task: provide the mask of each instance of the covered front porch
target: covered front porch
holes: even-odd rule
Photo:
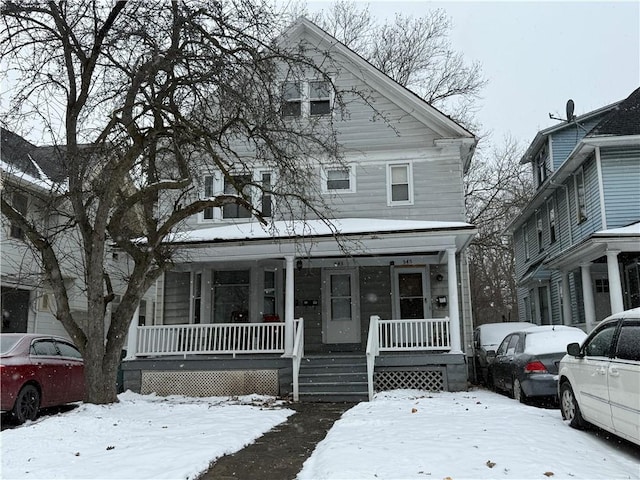
[[[423,377],[443,391],[466,389],[466,370],[462,344],[462,312],[460,272],[465,272],[457,254],[464,249],[475,231],[469,224],[434,222],[401,222],[354,219],[339,224],[340,237],[316,224],[305,223],[305,236],[281,225],[277,235],[255,224],[227,226],[181,235],[180,244],[189,260],[164,277],[156,288],[156,315],[143,312],[143,321],[134,321],[129,332],[125,378],[131,379],[129,387],[141,391],[163,384],[183,384],[187,369],[198,384],[255,386],[264,380],[271,394],[305,398],[306,383],[325,384],[330,391],[340,387],[333,380],[344,377],[359,393],[371,398],[375,390],[404,378],[395,388],[409,388]],[[344,369],[335,368],[322,377],[312,377],[311,363],[322,363],[323,358],[346,364]]]

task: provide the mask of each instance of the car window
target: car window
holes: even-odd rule
[[[622,326],[619,337],[617,347],[616,357],[622,359],[640,361],[640,323],[636,324],[628,324]]]
[[[53,340],[38,340],[33,342],[31,346],[30,353],[33,355],[54,356],[58,356],[58,351]]]
[[[4,354],[9,352],[18,342],[20,339],[20,337],[6,337],[2,336],[4,337],[0,337],[0,354]]]
[[[616,331],[617,323],[613,323],[608,325],[597,333],[585,344],[584,353],[587,356],[594,356],[609,357],[611,352],[611,346],[615,331]]]
[[[508,345],[506,354],[509,355],[514,355],[516,351],[516,349],[519,339],[519,335],[512,335]]]
[[[508,345],[512,337],[511,336],[507,336],[502,342],[499,347],[496,353],[496,355],[502,355],[506,354],[507,348]]]
[[[67,343],[61,342],[56,342],[58,349],[60,350],[60,354],[65,357],[69,357],[81,359],[82,357],[79,351],[73,346]]]

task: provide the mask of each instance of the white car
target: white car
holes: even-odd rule
[[[560,363],[558,387],[562,417],[574,428],[582,428],[591,423],[640,446],[640,307],[607,317],[591,333],[582,344],[572,343],[567,346],[567,353]]]

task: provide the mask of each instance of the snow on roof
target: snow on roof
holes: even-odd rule
[[[398,220],[367,218],[344,218],[330,221],[314,220],[275,221],[265,226],[256,221],[174,233],[169,240],[173,242],[202,242],[218,240],[224,241],[235,240],[255,240],[277,238],[321,236],[327,236],[337,233],[344,235],[355,234],[402,232],[419,231],[431,231],[465,229],[473,229],[473,225],[463,222],[419,221],[409,220]]]
[[[535,324],[528,322],[504,322],[500,323],[483,324],[477,327],[480,332],[480,342],[482,347],[486,350],[491,349],[488,347],[497,347],[508,334],[518,331],[530,328],[535,326]]]
[[[595,235],[602,236],[630,235],[640,235],[640,222],[635,223],[624,227],[612,229],[602,230],[595,232]]]
[[[38,178],[21,170],[15,166],[0,160],[0,168],[5,172],[18,178],[23,181],[46,190],[52,190],[58,185],[49,179],[39,167],[37,167],[38,173],[42,175],[42,178]]]

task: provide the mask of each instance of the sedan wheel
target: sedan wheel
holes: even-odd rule
[[[27,385],[21,389],[17,397],[12,413],[17,422],[23,423],[27,420],[34,420],[37,416],[40,405],[40,395],[36,387],[32,385]]]
[[[523,391],[522,388],[520,381],[518,379],[514,379],[512,384],[513,386],[513,398],[521,403],[525,403],[526,401],[526,396]]]
[[[580,409],[570,384],[566,381],[561,384],[560,391],[560,406],[562,418],[569,421],[569,425],[574,428],[581,429],[585,427],[586,423],[581,414]]]

